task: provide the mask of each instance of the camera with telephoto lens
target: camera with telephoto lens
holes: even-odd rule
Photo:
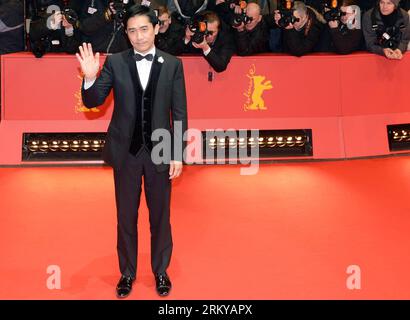
[[[299,18],[296,18],[293,14],[293,10],[291,11],[286,10],[280,13],[281,17],[278,22],[278,23],[281,28],[285,28],[291,24],[295,24],[294,23],[299,21]]]
[[[286,1],[281,1],[279,5],[279,13],[282,17],[278,20],[278,24],[281,28],[285,28],[291,24],[295,24],[294,23],[299,21],[299,18],[296,18],[293,14],[294,11],[293,6],[293,2],[290,0],[284,0]]]
[[[79,19],[78,15],[72,8],[66,7],[61,12],[61,14],[65,17],[66,21],[74,27],[78,28],[79,24]]]
[[[254,18],[247,16],[245,12],[244,12],[240,14],[235,14],[233,19],[232,26],[235,27],[239,27],[242,23],[244,24],[248,24],[252,22]]]
[[[115,12],[115,14],[113,11],[113,18],[115,21],[122,22],[126,14],[127,10],[128,0],[116,0],[112,1],[112,7]]]
[[[401,31],[399,27],[393,26],[391,27],[383,28],[379,28],[376,33],[377,33],[377,41],[379,45],[383,48],[389,48],[393,50],[397,49],[399,46],[401,38]]]
[[[70,1],[68,0],[63,0],[63,8],[61,11],[62,16],[64,17],[66,21],[74,27],[77,28],[79,27],[79,17],[77,13],[74,9],[70,7]]]
[[[190,31],[194,33],[191,37],[192,42],[197,43],[199,43],[198,44],[203,42],[205,37],[210,34],[210,33],[207,28],[207,21],[200,17],[194,17],[194,18],[188,21],[188,27]]]
[[[241,9],[241,13],[238,14],[236,13],[233,14],[231,25],[234,27],[239,27],[242,23],[244,24],[248,24],[253,21],[253,18],[246,15],[246,8],[247,4],[246,1],[239,1],[237,5],[239,5]]]
[[[326,21],[327,22],[334,21],[338,21],[340,22],[342,17],[345,15],[346,15],[346,13],[341,11],[340,8],[333,8],[328,11],[324,12],[323,16]]]
[[[331,0],[325,2],[323,10],[323,16],[326,21],[326,22],[335,21],[341,21],[341,17],[345,15],[346,15],[346,13],[341,11],[340,6],[341,6],[341,2],[337,0]]]

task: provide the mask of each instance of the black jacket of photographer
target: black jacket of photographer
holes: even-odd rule
[[[349,29],[346,25],[339,22],[338,27],[334,28],[330,28],[328,24],[324,32],[327,35],[322,38],[325,38],[329,45],[328,50],[325,50],[341,54],[348,54],[362,49],[363,43],[363,33],[361,29]]]
[[[24,5],[22,0],[17,1],[7,0],[0,0],[0,54],[16,52],[24,50]]]
[[[29,15],[31,19],[29,33],[29,37],[32,50],[36,47],[50,46],[46,50],[46,52],[59,52],[74,53],[78,51],[78,47],[81,42],[81,36],[77,27],[75,25],[72,35],[66,35],[66,30],[62,25],[55,30],[50,28],[50,18],[53,13],[51,10],[54,8],[58,10],[62,10],[65,8],[64,1],[54,0],[49,1],[35,0],[29,4]],[[69,1],[68,6],[77,12],[79,7],[78,1]]]
[[[173,20],[166,32],[162,33],[158,33],[155,38],[155,44],[157,48],[173,55],[179,55],[183,53],[184,49],[184,45],[181,39],[183,39],[185,34],[185,29],[178,23],[174,23]]]
[[[234,40],[232,35],[226,26],[222,23],[221,28],[213,44],[210,45],[211,50],[206,57],[203,53],[202,49],[198,49],[192,46],[192,40],[188,44],[184,44],[184,39],[181,40],[184,45],[184,53],[202,54],[207,61],[213,69],[217,72],[221,72],[225,71],[230,61],[232,56],[235,52],[235,45]]]
[[[83,4],[80,17],[81,23],[81,30],[84,36],[84,40],[91,43],[94,51],[104,53],[115,53],[123,51],[130,47],[124,28],[122,21],[116,20],[114,16],[109,14],[109,3],[113,1],[103,0],[86,0]]]
[[[371,52],[382,55],[384,55],[382,46],[378,42],[378,38],[376,30],[373,29],[373,24],[380,26],[387,27],[384,23],[387,19],[382,19],[381,14],[377,5],[376,7],[366,12],[363,17],[362,26],[367,49]],[[399,43],[398,48],[403,54],[407,49],[410,38],[410,32],[409,15],[404,9],[398,8],[390,15],[394,15],[388,19],[391,25],[401,29],[401,39]]]
[[[249,31],[245,29],[244,31],[239,31],[235,29],[235,41],[237,49],[237,54],[241,56],[246,56],[270,51],[269,49],[269,45],[270,29],[278,28],[275,22],[272,14],[268,15],[263,15],[261,20],[253,29]]]
[[[321,36],[323,30],[325,25],[317,19],[316,14],[309,8],[307,8],[308,19],[304,26],[299,30],[293,29],[283,29],[283,51],[295,56],[302,56],[311,52],[316,51],[316,47],[320,44]]]

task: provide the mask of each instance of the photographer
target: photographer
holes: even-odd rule
[[[96,52],[107,53],[115,53],[120,52],[129,48],[129,43],[124,30],[123,19],[126,9],[132,4],[131,1],[125,0],[86,0],[83,5],[80,20],[81,18],[81,30],[85,37],[85,41],[91,43],[93,48]]]
[[[36,57],[41,58],[46,52],[58,52],[75,53],[81,41],[81,37],[78,29],[79,23],[77,12],[78,5],[78,1],[35,0],[30,3],[32,7],[29,9],[30,15],[30,22],[29,37],[32,51]]]
[[[233,25],[234,30],[236,28],[235,37],[237,49],[237,54],[243,56],[266,52],[269,52],[269,44],[270,28],[277,28],[272,15],[268,15],[262,16],[260,6],[256,3],[248,3],[245,10],[246,19],[239,24]]]
[[[0,0],[0,54],[12,53],[13,52],[24,51],[24,5],[22,0],[16,1],[4,0]]]
[[[213,69],[217,72],[221,72],[225,71],[235,51],[235,45],[231,34],[221,27],[221,21],[217,14],[211,11],[207,11],[194,18],[192,22],[186,26],[185,35],[183,40],[185,53],[201,53]]]
[[[354,51],[360,50],[363,37],[361,27],[361,12],[359,7],[355,4],[355,0],[343,0],[340,7],[336,6],[332,7],[325,11],[324,17],[328,24],[327,32],[329,32],[330,38],[330,50],[340,54],[348,54]]]
[[[410,38],[409,14],[404,10],[399,7],[399,0],[380,0],[378,4],[372,9],[365,13],[363,20],[363,28],[366,45],[369,51],[384,56],[389,59],[402,59],[403,54],[407,49]]]
[[[275,22],[284,29],[283,36],[283,41],[284,51],[299,57],[309,53],[315,51],[315,47],[319,45],[322,30],[323,30],[325,21],[321,15],[313,9],[308,7],[301,1],[294,1],[292,9],[292,19],[290,23],[282,24],[281,15],[278,11],[275,14]]]
[[[180,55],[184,50],[182,41],[181,40],[184,36],[184,28],[178,24],[172,23],[172,20],[170,12],[166,7],[160,6],[158,9],[159,31],[155,39],[155,44],[157,48],[173,55]]]

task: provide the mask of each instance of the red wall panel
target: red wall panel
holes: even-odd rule
[[[283,55],[263,55],[248,57],[233,57],[227,71],[214,74],[214,81],[208,81],[209,64],[201,57],[182,57],[187,88],[189,127],[200,130],[211,129],[312,129],[314,146],[312,159],[334,159],[360,157],[389,154],[386,124],[410,123],[410,92],[407,88],[410,65],[410,55],[406,54],[402,61],[391,61],[376,55],[365,53],[359,53],[346,56],[330,55],[312,55],[299,58]],[[2,66],[2,120],[0,124],[0,164],[21,164],[21,135],[25,132],[72,132],[105,131],[112,112],[112,95],[108,98],[104,106],[90,110],[81,105],[81,78],[78,62],[74,56],[51,54],[39,59],[34,58],[29,52],[1,56]]]

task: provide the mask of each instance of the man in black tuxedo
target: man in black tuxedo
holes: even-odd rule
[[[154,41],[159,28],[158,21],[154,11],[148,7],[136,5],[130,8],[125,18],[126,31],[133,48],[107,57],[98,79],[99,63],[99,52],[94,55],[91,44],[83,44],[77,57],[80,63],[84,77],[82,96],[84,104],[89,108],[101,105],[113,87],[114,93],[114,110],[107,134],[103,155],[104,160],[113,167],[118,221],[118,238],[117,247],[121,277],[116,288],[118,297],[125,297],[130,293],[136,276],[137,256],[137,223],[142,181],[144,176],[144,187],[149,213],[151,236],[151,267],[155,276],[157,293],[161,296],[167,296],[171,288],[171,282],[166,272],[171,259],[172,243],[170,220],[170,205],[171,179],[178,177],[182,170],[183,134],[187,128],[186,94],[182,62],[178,59],[155,48]],[[162,141],[156,141],[155,136],[163,137]]]

